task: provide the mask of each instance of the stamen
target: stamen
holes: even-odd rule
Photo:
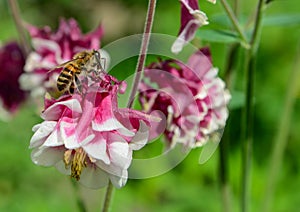
[[[86,157],[86,152],[81,148],[77,148],[76,150],[75,148],[75,153],[72,160],[71,169],[71,177],[75,178],[77,181],[80,180],[80,176],[83,168],[87,166]],[[70,164],[70,160],[68,160],[69,158],[67,157],[69,153],[66,153],[69,151],[66,151],[64,161],[66,165]]]
[[[74,150],[68,150],[64,152],[64,159],[63,160],[65,164],[65,168],[67,169],[70,164],[72,152]]]

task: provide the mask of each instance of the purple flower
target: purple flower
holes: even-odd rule
[[[194,38],[197,29],[203,25],[207,25],[208,24],[207,17],[205,13],[199,10],[199,7],[198,0],[180,0],[181,6],[181,22],[180,29],[178,35],[178,37],[173,44],[171,50],[174,53],[179,53],[186,44]]]
[[[25,69],[26,73],[22,75],[20,80],[22,88],[31,91],[31,95],[35,97],[40,97],[44,95],[45,91],[48,91],[56,87],[55,83],[58,75],[59,69],[48,74],[47,73],[48,71],[56,66],[72,59],[75,54],[84,50],[99,49],[100,47],[100,40],[104,31],[100,25],[96,30],[85,35],[83,35],[77,23],[74,19],[64,20],[66,19],[61,19],[59,29],[55,32],[51,31],[50,27],[46,26],[41,29],[31,25],[27,25],[27,28],[31,36],[34,51],[30,53],[26,61]]]
[[[21,74],[24,72],[23,69],[25,62],[25,57],[22,52],[20,47],[16,42],[12,42],[5,45],[0,48],[0,114],[1,118],[6,119],[10,118],[10,114],[16,111],[20,105],[26,98],[26,93],[20,87],[18,80]]]
[[[34,163],[39,165],[48,166],[54,166],[62,172],[73,177],[86,186],[92,188],[98,188],[106,186],[110,180],[114,186],[119,188],[125,185],[128,176],[127,170],[131,163],[133,150],[138,150],[144,146],[148,140],[150,126],[152,121],[155,121],[152,116],[135,110],[126,108],[122,109],[118,107],[117,97],[118,93],[124,91],[120,84],[110,76],[108,74],[105,78],[86,87],[82,93],[76,93],[73,95],[65,95],[56,100],[52,98],[45,99],[45,108],[42,114],[43,122],[33,127],[34,134],[31,139],[30,146],[33,150],[31,156]]]
[[[224,128],[228,115],[227,105],[229,101],[230,97],[229,91],[225,87],[224,82],[217,76],[218,70],[212,67],[210,53],[208,48],[203,48],[192,55],[186,65],[176,60],[167,60],[152,64],[145,69],[145,78],[140,87],[141,94],[139,98],[145,112],[149,113],[156,110],[160,110],[166,117],[166,128],[164,133],[168,143],[169,147],[173,147],[175,144],[180,143],[187,147],[193,148],[205,144],[211,135],[219,129]]]

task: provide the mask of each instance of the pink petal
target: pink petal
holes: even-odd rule
[[[195,77],[195,73],[199,80],[203,78],[206,74],[210,74],[210,69],[212,68],[211,57],[210,51],[209,48],[202,48],[202,49],[193,54],[189,59],[187,64],[190,70],[191,71],[186,71],[185,70],[184,75],[187,79],[191,79],[191,77]],[[193,73],[193,75],[192,75],[188,73]]]
[[[76,125],[75,121],[74,123],[71,122],[61,121],[60,125],[60,129],[61,137],[64,143],[66,148],[69,149],[75,149],[80,147],[79,139],[78,138],[78,133],[77,135],[75,128],[76,130]]]

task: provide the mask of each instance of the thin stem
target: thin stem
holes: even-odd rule
[[[247,48],[249,48],[248,40],[247,40],[246,36],[243,31],[233,11],[230,6],[226,0],[221,0],[221,4],[222,4],[226,12],[232,23],[234,27],[238,33],[243,42],[243,45]]]
[[[262,16],[263,0],[259,0],[256,12],[256,15],[254,27],[250,42],[250,48],[247,52],[246,63],[246,103],[245,110],[243,127],[243,131],[244,139],[242,157],[243,155],[242,170],[242,186],[241,211],[245,212],[249,210],[250,197],[251,177],[251,165],[252,157],[253,135],[253,105],[254,75],[256,67],[255,68],[256,62],[256,55],[260,38],[261,22]]]
[[[236,17],[237,15],[238,14],[239,14],[240,7],[240,3],[239,0],[235,0],[234,3],[233,10]]]
[[[230,123],[227,124],[227,129],[224,133],[223,138],[220,144],[219,155],[219,169],[220,183],[222,199],[222,203],[223,207],[222,208],[224,212],[230,212],[231,210],[231,198],[230,185],[228,177],[229,175],[228,160],[229,156],[228,151],[229,140],[230,140],[228,131],[228,127],[231,127]],[[234,44],[234,45],[230,47],[228,55],[227,63],[224,76],[227,87],[230,90],[232,86],[232,82],[233,70],[236,59],[236,54],[238,50],[238,44]]]
[[[127,105],[128,107],[132,107],[133,101],[135,96],[138,89],[138,86],[140,82],[142,75],[146,58],[146,56],[148,48],[153,22],[155,11],[156,4],[156,0],[149,0],[148,9],[146,18],[144,31],[142,41],[140,52],[135,72],[136,73],[133,86],[131,91],[129,100]]]
[[[288,135],[290,126],[290,122],[293,111],[293,107],[295,102],[297,90],[298,90],[299,86],[298,80],[300,76],[300,50],[299,48],[295,60],[295,64],[290,74],[290,77],[288,83],[288,87],[287,91],[283,110],[279,124],[279,127],[277,133],[274,138],[273,147],[269,163],[268,179],[266,185],[265,198],[263,202],[263,211],[267,212],[270,211],[273,198],[276,187],[276,183],[279,171],[281,167],[285,149],[288,141]]]
[[[24,29],[20,15],[20,13],[17,1],[15,0],[8,0],[8,4],[9,4],[12,15],[18,32],[19,34],[21,46],[24,54],[27,55],[29,54],[30,50],[30,45],[27,40],[26,38],[26,34],[24,30]]]
[[[109,183],[107,187],[105,198],[103,207],[102,212],[108,212],[109,210],[112,199],[114,188],[111,182],[109,180]]]
[[[127,107],[131,108],[133,104],[133,100],[137,92],[143,71],[147,52],[151,33],[154,17],[156,4],[156,0],[149,0],[147,13],[144,30],[139,56],[135,72],[136,73],[133,86],[131,90],[129,99],[127,105]],[[113,186],[111,182],[109,182],[107,189],[104,203],[102,212],[108,212],[112,197],[113,191]]]
[[[223,138],[220,144],[219,155],[219,169],[220,183],[222,199],[222,210],[225,212],[230,212],[231,210],[231,199],[229,182],[228,177],[228,149],[229,135],[225,130],[225,135],[224,133]]]
[[[77,182],[76,182],[71,178],[70,177],[71,183],[75,191],[76,195],[75,194],[76,200],[76,201],[78,208],[80,212],[86,212],[87,210],[83,201],[80,197],[79,195],[79,191]]]

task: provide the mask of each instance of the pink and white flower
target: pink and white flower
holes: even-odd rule
[[[24,90],[21,89],[18,81],[20,76],[24,72],[25,58],[19,45],[15,42],[11,42],[0,47],[0,116],[2,120],[9,120],[13,114],[17,111],[21,104],[26,100],[27,94]]]
[[[177,39],[176,39],[171,48],[172,53],[179,53],[187,43],[191,41],[194,37],[197,29],[200,27],[209,23],[207,20],[208,19],[205,13],[201,11],[200,11],[199,7],[198,0],[180,0],[181,6],[181,23],[180,28]]]
[[[46,166],[54,166],[62,172],[73,177],[86,186],[92,188],[98,188],[106,186],[110,180],[115,187],[119,188],[125,185],[128,174],[127,170],[131,163],[133,150],[139,150],[147,143],[148,139],[151,122],[158,120],[151,116],[135,110],[126,108],[118,108],[117,94],[124,91],[120,84],[108,76],[102,81],[88,86],[86,91],[72,95],[65,95],[56,100],[51,98],[45,99],[45,109],[41,116],[45,120],[33,127],[34,134],[30,142],[30,146],[33,150],[31,155],[32,161],[36,164]]]
[[[77,53],[84,50],[99,49],[100,47],[100,40],[103,34],[103,28],[100,26],[93,31],[85,35],[81,31],[77,23],[74,19],[64,20],[66,19],[61,19],[59,29],[55,32],[51,31],[50,27],[46,26],[40,29],[31,25],[27,25],[27,28],[30,34],[33,48],[34,50],[29,54],[24,68],[26,72],[21,76],[20,81],[22,88],[31,92],[31,96],[36,97],[42,97],[46,92],[56,87],[56,81],[60,68],[54,71],[49,74],[48,71],[56,66],[72,59],[73,56]]]
[[[164,133],[168,142],[168,146],[171,148],[178,143],[182,143],[186,147],[192,148],[204,145],[209,140],[210,136],[220,129],[224,128],[228,115],[227,105],[230,99],[229,91],[225,88],[225,84],[217,75],[219,69],[212,67],[210,53],[208,48],[203,48],[192,55],[189,59],[187,64],[174,60],[167,60],[152,64],[145,69],[145,78],[140,87],[141,94],[140,101],[144,111],[149,113],[155,110],[159,110],[165,115],[167,123]]]

